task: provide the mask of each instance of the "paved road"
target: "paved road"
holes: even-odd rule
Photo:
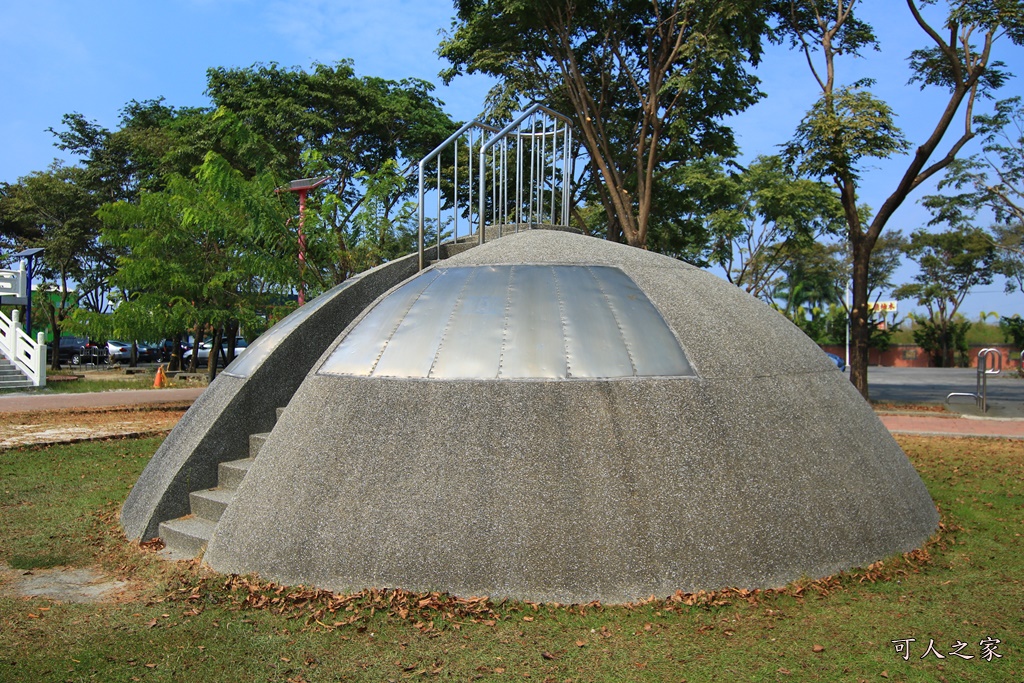
[[[63,394],[41,394],[37,395],[15,394],[0,396],[0,412],[19,412],[57,410],[67,408],[102,407],[159,403],[193,402],[202,392],[204,387],[191,388],[113,391]]]
[[[973,369],[949,368],[892,368],[870,367],[868,373],[869,389],[872,400],[899,403],[919,404],[924,403],[943,403],[950,392],[975,393],[977,383],[977,372]],[[989,408],[985,415],[989,417],[1005,417],[1024,418],[1024,380],[1016,376],[1015,372],[989,376],[987,383],[987,393]],[[975,406],[974,399],[967,397],[954,397],[948,405],[959,412],[981,416],[981,411]]]

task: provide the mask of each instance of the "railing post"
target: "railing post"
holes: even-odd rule
[[[6,335],[9,342],[11,358],[12,362],[16,362],[18,358],[19,346],[19,333],[22,328],[20,322],[20,312],[17,310],[12,310],[11,323]]]
[[[45,340],[45,332],[39,331],[36,338],[37,346],[34,357],[35,373],[34,382],[36,386],[42,387],[46,387],[46,368],[47,358]]]
[[[421,272],[425,268],[424,249],[425,228],[424,225],[425,218],[424,209],[424,160],[421,160],[418,165],[419,172],[418,185],[418,268]]]

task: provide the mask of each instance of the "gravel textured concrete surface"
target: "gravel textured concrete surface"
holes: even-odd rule
[[[777,586],[801,576],[820,576],[919,546],[935,529],[939,518],[923,483],[881,422],[844,377],[805,335],[769,308],[716,277],[673,259],[592,238],[537,231],[502,238],[449,259],[445,265],[538,263],[601,264],[622,268],[659,310],[697,372],[697,377],[590,380],[413,380],[318,375],[316,364],[284,413],[220,521],[204,559],[221,572],[256,572],[269,579],[345,590],[381,585],[559,602],[621,602],[681,590]]]

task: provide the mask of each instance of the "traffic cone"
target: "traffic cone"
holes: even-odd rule
[[[162,365],[159,365],[156,373],[154,383],[154,388],[165,388],[167,384],[167,377],[165,373]]]

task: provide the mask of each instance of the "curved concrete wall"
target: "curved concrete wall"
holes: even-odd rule
[[[444,261],[446,266],[525,263],[598,264],[620,267],[658,308],[694,367],[698,377],[536,381],[496,380],[413,380],[319,375],[315,365],[261,451],[212,537],[204,560],[218,572],[256,573],[275,581],[341,590],[388,586],[559,602],[621,602],[683,590],[776,586],[805,575],[821,576],[919,546],[934,530],[939,519],[927,491],[904,454],[853,387],[809,339],[776,312],[720,279],[670,258],[590,238],[533,231],[506,237]]]

